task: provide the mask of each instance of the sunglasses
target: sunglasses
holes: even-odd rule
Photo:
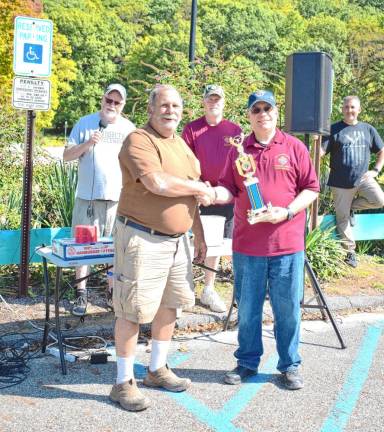
[[[118,106],[121,105],[122,101],[117,101],[113,99],[106,97],[104,97],[106,103],[110,105]]]
[[[261,108],[259,107],[252,107],[251,112],[253,114],[260,114],[258,113],[263,112],[267,113],[270,112],[273,108],[270,104],[269,106],[265,106]]]

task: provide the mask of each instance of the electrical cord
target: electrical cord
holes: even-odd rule
[[[0,336],[0,389],[11,387],[21,383],[27,378],[30,368],[27,363],[31,360],[41,357],[40,348],[41,344],[38,344],[26,335],[32,335],[39,332],[19,333],[13,333],[9,332]],[[22,336],[18,340],[11,343],[8,340],[11,336]]]
[[[40,351],[42,344],[32,340],[28,340],[25,335],[41,333],[44,329],[38,326],[30,320],[22,316],[13,308],[8,303],[0,293],[0,299],[11,313],[19,319],[28,322],[36,331],[28,333],[7,333],[0,336],[0,389],[21,383],[26,377],[29,371],[26,362],[32,359],[45,356]],[[63,337],[63,341],[62,345],[66,354],[67,349],[76,351],[76,358],[85,358],[98,351],[104,351],[109,344],[105,339],[97,335],[90,335],[88,336],[83,336]],[[82,339],[95,339],[101,341],[102,345],[96,348],[86,348],[69,344],[66,342],[73,340],[81,340]],[[13,348],[21,341],[13,343],[11,347],[6,345],[6,339],[12,336],[18,336],[23,339],[22,350],[22,354]],[[51,331],[48,334],[53,342],[47,345],[47,351],[58,343],[57,335]],[[73,331],[80,325],[81,321],[79,320],[77,325],[69,329],[62,329],[60,332]],[[32,355],[27,355],[27,352],[31,352],[29,348],[35,344],[37,346]],[[17,370],[20,371],[20,374],[14,372]],[[83,356],[78,352],[84,352]]]
[[[91,198],[89,201],[87,209],[87,217],[93,221],[94,219],[94,206],[93,195],[94,191],[95,171],[95,144],[93,144],[92,149],[92,164],[93,170],[92,179]]]

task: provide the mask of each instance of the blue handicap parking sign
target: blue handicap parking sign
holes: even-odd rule
[[[24,46],[24,53],[23,57],[24,61],[25,62],[29,63],[42,64],[42,60],[43,46],[38,44],[25,43]]]

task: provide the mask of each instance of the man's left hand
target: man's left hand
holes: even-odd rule
[[[253,219],[254,223],[267,222],[274,224],[276,224],[281,222],[287,220],[287,217],[288,213],[286,208],[282,207],[269,207],[266,211],[261,213],[258,215],[253,217]]]
[[[370,170],[368,171],[362,176],[362,180],[366,180],[370,178],[375,178],[378,174],[378,172],[374,170]]]
[[[197,236],[195,236],[194,239],[194,257],[193,261],[194,263],[203,264],[205,260],[207,252],[207,246],[205,242],[205,240],[203,240]]]

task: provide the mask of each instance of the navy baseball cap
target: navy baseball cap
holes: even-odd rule
[[[267,90],[260,90],[255,92],[254,92],[249,96],[248,100],[248,104],[247,106],[248,110],[252,108],[257,102],[264,102],[269,104],[273,107],[276,107],[276,102],[274,96],[272,92]]]

